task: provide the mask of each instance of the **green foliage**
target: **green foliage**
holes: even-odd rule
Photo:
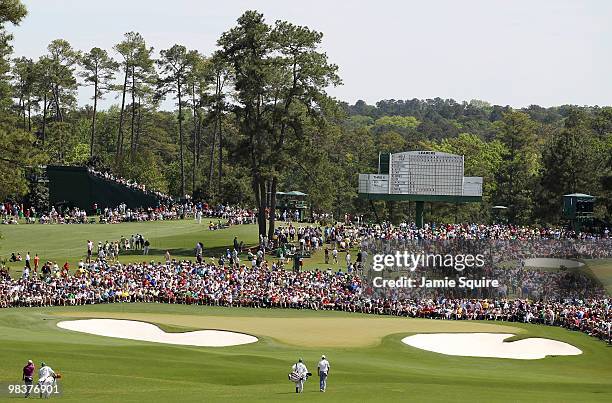
[[[13,50],[11,43],[10,43],[13,38],[12,34],[8,33],[6,29],[7,23],[18,25],[28,12],[20,0],[3,0],[0,4],[0,109],[5,109],[10,106],[11,88],[8,75],[11,69],[10,56]]]
[[[16,25],[26,16],[27,12],[25,5],[19,0],[2,0],[0,7],[0,25],[3,29],[6,23],[9,22]]]
[[[234,70],[234,89],[237,102],[235,113],[241,139],[239,146],[243,150],[245,158],[238,161],[251,171],[256,203],[260,214],[260,233],[265,234],[267,229],[262,215],[271,200],[270,209],[275,210],[275,195],[278,190],[278,184],[284,172],[292,167],[294,161],[308,143],[307,133],[309,126],[320,126],[326,120],[323,111],[328,98],[325,90],[328,86],[340,84],[336,66],[328,62],[326,54],[318,50],[323,34],[303,26],[299,26],[283,21],[277,21],[274,26],[266,24],[263,15],[254,11],[247,11],[238,20],[238,25],[222,35],[218,43],[225,61]],[[274,228],[273,217],[270,222],[270,235]]]
[[[76,101],[76,92],[78,85],[75,73],[77,65],[80,55],[78,51],[74,50],[68,41],[61,39],[55,39],[47,46],[48,54],[46,58],[48,62],[48,67],[47,71],[48,87],[50,91],[50,98],[52,101],[52,110],[56,121],[63,122],[68,108],[74,108]]]
[[[97,87],[92,98],[102,99],[103,94],[110,90],[112,81],[118,68],[118,64],[108,55],[107,51],[94,46],[89,52],[84,54],[80,59],[80,63],[83,69],[81,75],[87,85],[93,85]]]
[[[25,199],[28,206],[34,207],[38,213],[44,212],[48,211],[49,207],[49,190],[47,186],[43,183],[35,182],[31,182],[29,187],[29,191]]]
[[[406,151],[407,143],[403,136],[399,133],[394,131],[387,131],[378,136],[376,140],[377,148],[378,152],[387,152],[392,153]]]
[[[438,141],[424,142],[420,144],[423,149],[443,152],[465,156],[465,176],[483,176],[483,206],[474,204],[463,206],[459,209],[455,206],[438,207],[436,211],[442,215],[446,215],[446,219],[441,221],[455,221],[454,216],[461,222],[466,221],[480,221],[484,218],[488,218],[493,199],[498,192],[498,185],[495,178],[502,164],[502,157],[507,151],[505,145],[497,139],[487,142],[477,136],[463,132],[457,137],[445,139]]]
[[[343,121],[343,125],[349,130],[353,130],[364,127],[369,127],[374,124],[374,120],[372,117],[359,115],[352,115],[354,116],[349,116]]]
[[[146,185],[147,188],[154,189],[164,192],[168,192],[168,185],[165,177],[162,171],[159,157],[158,157],[149,150],[143,150],[138,153],[133,160],[126,164],[123,171],[126,173],[126,177],[132,178],[139,183]]]
[[[191,71],[197,60],[197,52],[192,51],[188,51],[186,47],[181,45],[175,45],[170,48],[160,52],[161,57],[157,62],[161,69],[162,75],[158,83],[158,97],[164,97],[169,93],[175,93],[178,107],[179,152],[180,182],[180,196],[186,195],[185,162],[185,157],[184,153],[185,143],[183,129],[183,121],[185,118],[183,114],[183,102],[188,92],[188,78],[191,74]]]
[[[80,62],[83,69],[80,75],[85,80],[85,85],[93,85],[94,93],[92,97],[94,104],[92,113],[89,145],[90,149],[90,156],[93,157],[94,153],[96,130],[97,106],[98,100],[102,99],[104,94],[112,89],[112,81],[119,66],[108,54],[105,50],[95,47],[82,56]]]
[[[500,168],[502,161],[502,156],[506,151],[505,145],[498,140],[495,140],[487,142],[475,135],[467,133],[462,133],[458,137],[445,139],[438,142],[425,142],[421,143],[424,149],[450,153],[465,156],[465,165],[464,167],[466,176],[479,176],[483,177],[484,184],[483,195],[485,201],[491,200],[497,189],[497,185],[495,181],[495,174]]]
[[[360,100],[351,106],[328,97],[327,87],[342,84],[336,67],[322,50],[323,33],[282,20],[269,25],[260,12],[248,11],[218,41],[216,50],[208,58],[178,43],[161,51],[159,61],[140,33],[130,31],[110,52],[94,46],[83,56],[62,38],[49,43],[48,52],[36,61],[21,57],[9,62],[12,51],[6,25],[19,23],[26,13],[20,1],[10,0],[0,6],[0,199],[34,194],[26,179],[27,169],[43,164],[91,164],[179,197],[190,194],[210,201],[251,205],[263,210],[275,207],[272,195],[278,191],[298,189],[308,193],[313,212],[333,212],[337,219],[347,213],[364,215],[373,220],[369,203],[357,197],[357,174],[376,171],[378,153],[425,149],[465,155],[465,175],[484,177],[484,203],[460,206],[437,204],[426,207],[429,220],[487,221],[492,204],[508,205],[511,222],[559,223],[562,194],[575,191],[590,193],[597,197],[597,218],[610,221],[612,212],[612,107],[578,107],[566,105],[546,108],[534,104],[520,110],[476,100],[461,103],[449,98],[382,100],[371,106]],[[412,217],[412,203],[375,203],[381,218],[397,222]],[[92,105],[78,107],[75,100],[80,85],[93,87]],[[172,96],[177,102],[177,111],[159,111],[159,100]],[[118,104],[98,111],[98,100],[112,95]],[[275,225],[261,221],[261,234]]]
[[[30,114],[32,106],[36,107],[37,103],[34,97],[35,93],[36,74],[35,65],[32,59],[22,57],[14,60],[13,63],[12,73],[13,77],[13,89],[15,96],[18,100],[19,113],[22,117],[23,124],[20,126],[25,130],[31,130],[31,122],[25,117]]]
[[[384,126],[390,126],[403,129],[415,129],[419,125],[419,121],[415,117],[409,116],[384,116],[375,120],[374,125],[379,127]]]
[[[501,164],[496,176],[497,187],[494,196],[494,203],[508,206],[508,216],[511,223],[528,223],[534,206],[533,189],[536,184],[540,166],[540,156],[537,144],[537,126],[526,113],[513,111],[503,114],[502,120],[496,122],[497,138],[504,146]]]
[[[557,222],[560,218],[560,207],[558,202],[564,194],[575,193],[585,193],[600,196],[602,179],[606,173],[606,166],[609,161],[610,151],[609,145],[605,144],[605,139],[597,135],[598,131],[591,130],[589,123],[601,128],[607,126],[601,116],[594,116],[592,123],[584,111],[576,109],[570,111],[563,129],[553,134],[545,145],[542,154],[542,166],[541,193],[539,198],[540,214],[549,222]],[[600,218],[604,218],[607,211],[603,210]],[[604,129],[598,133],[605,133]]]
[[[78,136],[74,129],[74,126],[67,122],[54,122],[49,125],[47,133],[47,139],[45,145],[45,150],[49,158],[50,163],[58,165],[69,164],[71,157],[77,156],[73,152],[79,143]]]
[[[86,165],[90,157],[90,148],[88,144],[84,143],[76,143],[67,153],[65,158],[64,163],[68,165],[72,165],[81,166]]]
[[[133,159],[140,145],[143,120],[146,114],[146,103],[151,107],[157,107],[157,101],[153,96],[153,86],[157,79],[155,68],[155,63],[152,57],[153,47],[148,47],[142,35],[136,32],[129,32],[124,35],[125,39],[114,47],[115,51],[121,55],[122,61],[120,65],[123,74],[122,83],[113,87],[121,96],[121,101],[115,146],[115,157],[118,163],[123,161],[127,143],[126,128],[129,121],[129,146],[127,152],[129,158]],[[130,103],[126,106],[128,93]],[[129,120],[126,115],[129,111]]]
[[[41,163],[44,163],[45,159],[35,147],[35,137],[31,134],[21,129],[15,128],[15,124],[14,120],[0,121],[0,201],[12,196],[22,196],[26,194],[28,190],[27,181],[25,177],[26,169],[30,166],[34,166]]]

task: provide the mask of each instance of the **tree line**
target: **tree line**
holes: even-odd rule
[[[477,100],[466,102],[440,99],[384,100],[373,106],[359,100],[353,106],[330,97],[326,89],[341,84],[338,69],[321,49],[323,33],[285,21],[267,22],[261,12],[247,11],[218,39],[216,49],[207,54],[178,44],[156,52],[138,32],[129,32],[111,49],[75,50],[66,39],[53,39],[39,59],[14,58],[5,24],[18,24],[27,14],[19,0],[9,0],[0,21],[0,198],[45,204],[40,183],[29,180],[45,164],[85,165],[107,170],[176,196],[254,206],[260,211],[259,234],[270,234],[275,228],[274,215],[264,220],[264,211],[276,209],[276,191],[301,190],[308,193],[313,212],[333,212],[337,218],[347,213],[373,216],[372,209],[356,193],[358,173],[375,172],[379,153],[426,149],[466,155],[466,174],[485,177],[484,204],[460,206],[437,204],[427,210],[429,220],[484,221],[490,219],[492,205],[508,205],[508,219],[513,222],[559,223],[562,194],[573,192],[590,193],[598,197],[598,218],[611,220],[612,108],[565,106],[546,108],[534,105],[518,110]],[[381,218],[399,221],[410,218],[414,207],[404,202],[379,202],[374,206]],[[93,94],[86,106],[77,105],[78,92],[89,86]],[[160,108],[166,99],[176,102],[171,112]],[[109,108],[99,108],[102,99],[114,100]]]
[[[482,176],[484,180],[483,203],[479,205],[453,206],[438,205],[430,217],[442,221],[481,221],[483,217],[491,219],[491,207],[497,205],[509,207],[505,215],[509,222],[520,223],[559,224],[562,220],[562,196],[571,193],[586,193],[597,197],[595,217],[609,223],[612,213],[612,108],[568,105],[546,108],[535,105],[517,110],[476,100],[461,103],[438,98],[426,100],[383,100],[372,106],[360,101],[353,105],[343,105],[348,115],[347,126],[372,134],[380,141],[374,148],[383,151],[396,152],[411,149],[433,150],[465,155],[465,176]],[[390,202],[380,208],[393,208],[386,214],[392,214],[394,210],[406,212],[406,204],[400,210]]]

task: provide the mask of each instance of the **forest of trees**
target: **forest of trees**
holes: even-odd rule
[[[437,204],[426,209],[428,220],[489,221],[493,204],[508,205],[508,220],[518,223],[559,223],[561,219],[561,195],[577,191],[597,196],[597,217],[609,221],[612,214],[612,107],[564,106],[546,108],[534,105],[518,110],[481,101],[457,102],[451,99],[383,100],[371,106],[360,100],[352,106],[332,98],[325,90],[341,83],[337,68],[321,49],[322,33],[284,21],[268,23],[259,12],[247,11],[218,40],[216,49],[205,52],[177,44],[167,49],[153,49],[139,32],[129,32],[111,49],[74,49],[67,39],[53,39],[39,58],[14,57],[7,25],[19,23],[27,14],[19,0],[3,0],[0,14],[0,200],[23,201],[44,209],[44,188],[32,179],[43,165],[87,165],[113,172],[179,198],[189,194],[197,199],[257,207],[260,212],[276,206],[275,193],[283,189],[308,192],[313,211],[372,215],[370,205],[357,198],[357,173],[375,172],[379,151],[436,150],[466,155],[466,176],[484,176],[484,204],[455,206]],[[410,219],[413,206],[403,202],[375,203],[380,217],[394,221]],[[77,105],[78,91],[90,86],[93,96],[86,106]],[[274,226],[260,219],[260,233],[271,231]],[[112,106],[104,109],[99,106],[102,99],[112,100]],[[176,107],[171,111],[161,109],[171,101]]]

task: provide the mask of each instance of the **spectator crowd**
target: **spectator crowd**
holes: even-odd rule
[[[47,211],[38,211],[33,207],[25,207],[21,204],[8,202],[0,204],[0,224],[18,224],[22,222],[29,224],[37,223],[46,224],[79,224],[96,223],[113,224],[125,222],[160,221],[193,218],[201,224],[204,218],[216,218],[216,223],[210,221],[208,225],[209,229],[217,229],[231,225],[256,223],[256,215],[254,210],[233,206],[221,204],[214,206],[204,202],[194,202],[190,201],[178,202],[167,201],[155,207],[142,208],[130,208],[124,202],[113,208],[99,208],[94,204],[90,209],[92,213],[89,217],[86,211],[77,207],[62,209],[57,209],[54,205]]]
[[[20,278],[12,278],[6,270],[0,273],[0,307],[70,305],[81,305],[120,302],[149,302],[269,308],[286,308],[342,311],[448,320],[492,320],[533,323],[565,327],[610,341],[610,329],[612,325],[612,301],[592,278],[571,270],[542,271],[525,268],[521,262],[531,257],[592,258],[612,257],[610,233],[586,234],[562,229],[496,225],[459,224],[415,226],[411,224],[393,225],[310,225],[297,227],[288,221],[275,229],[271,239],[261,236],[259,246],[254,253],[235,238],[233,251],[228,250],[217,260],[206,261],[203,257],[203,243],[196,244],[195,262],[173,260],[167,251],[165,261],[122,265],[117,258],[121,251],[140,250],[147,256],[149,244],[144,236],[137,234],[95,246],[91,240],[87,242],[87,258],[71,271],[67,262],[62,266],[48,261],[38,270],[38,254],[32,270],[29,251],[26,257],[26,268]],[[500,287],[493,291],[457,294],[418,290],[411,293],[390,289],[374,289],[364,274],[367,254],[391,252],[395,250],[455,253],[470,251],[484,253],[489,263],[477,274],[499,279]],[[227,220],[237,224],[255,221],[255,212],[228,206],[211,206],[205,203],[189,203],[145,211],[132,210],[123,205],[100,215],[110,222],[184,218],[188,215],[201,222],[203,216]],[[332,259],[337,263],[340,252],[344,253],[347,270],[285,270],[285,255],[308,253],[325,248],[325,265]],[[247,264],[241,264],[240,254],[247,251]],[[358,249],[355,259],[350,255],[352,247]]]
[[[149,194],[155,196],[161,200],[168,202],[172,201],[172,197],[160,191],[153,189],[147,188],[145,184],[140,184],[134,180],[130,179],[126,179],[122,177],[116,175],[109,171],[98,171],[93,168],[89,167],[88,170],[89,174],[116,183],[120,184],[129,188],[138,190],[146,194]]]
[[[562,298],[533,300],[527,299],[452,297],[444,296],[420,298],[382,297],[372,292],[361,277],[353,273],[331,270],[287,271],[275,262],[270,264],[264,260],[261,264],[248,267],[235,262],[228,264],[169,260],[163,263],[122,264],[99,258],[90,264],[80,263],[74,274],[66,267],[47,267],[38,275],[26,275],[14,280],[5,271],[0,280],[0,307],[66,306],[121,302],[148,302],[265,308],[285,308],[341,311],[447,320],[493,320],[561,326],[610,341],[610,328],[612,324],[612,300],[606,297],[590,298]]]

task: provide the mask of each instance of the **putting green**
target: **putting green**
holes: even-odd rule
[[[268,337],[285,344],[303,347],[364,347],[378,345],[385,336],[398,333],[461,332],[506,332],[510,331],[522,333],[523,329],[486,323],[466,323],[455,321],[438,321],[423,319],[411,319],[392,317],[356,315],[352,317],[308,317],[300,318],[212,316],[203,316],[150,313],[102,312],[57,312],[56,316],[67,316],[75,318],[99,318],[122,319],[146,322],[192,330],[207,329],[224,330]],[[350,337],[338,337],[338,335],[350,335]]]

